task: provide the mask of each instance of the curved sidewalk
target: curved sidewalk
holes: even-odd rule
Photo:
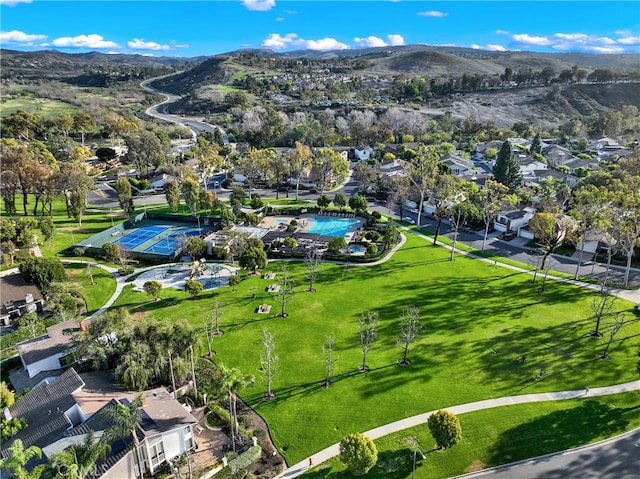
[[[515,396],[508,396],[441,408],[406,418],[366,431],[362,433],[374,440],[389,434],[401,431],[405,429],[426,423],[429,417],[440,409],[445,409],[455,414],[460,414],[503,406],[535,402],[563,400],[590,397],[602,396],[632,391],[640,389],[640,379],[632,382],[596,388],[521,395]],[[309,457],[290,467],[275,478],[296,478],[309,470]],[[315,468],[315,466],[339,455],[339,444],[336,443],[311,456]]]

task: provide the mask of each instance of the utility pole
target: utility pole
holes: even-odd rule
[[[173,394],[174,400],[176,397],[176,388],[174,374],[172,363],[172,355],[170,350],[168,354],[169,360],[170,370],[173,389]]]
[[[196,381],[195,374],[194,364],[193,353],[193,345],[190,345],[190,352],[191,366],[192,378],[194,390],[194,395],[196,402],[198,398]]]

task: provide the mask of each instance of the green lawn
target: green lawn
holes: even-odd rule
[[[23,110],[29,113],[43,117],[54,117],[66,112],[73,114],[78,108],[70,104],[62,102],[62,101],[24,96],[4,100],[0,102],[0,116],[7,116],[19,110]]]
[[[93,278],[95,284],[92,285],[89,277],[87,274],[87,266],[83,264],[72,263],[65,266],[66,272],[70,282],[78,289],[85,299],[87,304],[87,315],[91,314],[102,307],[113,294],[116,288],[116,281],[110,273],[100,268],[94,267],[91,270]]]
[[[287,262],[297,286],[295,295],[287,306],[288,318],[277,318],[278,304],[264,289],[272,282],[255,277],[244,280],[234,294],[228,288],[203,294],[198,300],[189,300],[184,292],[173,290],[162,291],[163,302],[150,303],[147,294],[125,290],[118,303],[131,309],[135,318],[144,315],[158,321],[185,319],[198,329],[216,297],[225,310],[221,324],[225,334],[215,340],[216,360],[241,369],[246,374],[256,374],[256,384],[241,394],[267,421],[275,443],[291,464],[339,440],[347,433],[367,430],[385,423],[430,410],[488,398],[534,392],[583,388],[587,379],[591,387],[638,379],[635,366],[640,322],[630,303],[618,302],[617,308],[627,310],[627,322],[610,349],[611,361],[597,360],[603,341],[585,337],[593,325],[590,306],[595,293],[566,284],[549,282],[545,294],[529,282],[531,276],[463,257],[448,262],[449,252],[411,234],[406,244],[390,261],[378,266],[346,268],[330,264],[323,265],[315,293],[308,293],[303,263]],[[280,371],[272,383],[278,399],[267,403],[261,399],[265,389],[259,373],[263,326],[275,335],[276,351],[280,357]],[[419,307],[424,328],[410,351],[411,367],[397,365],[402,352],[396,341],[399,335],[399,319],[408,303]],[[377,340],[367,362],[371,369],[366,375],[357,371],[361,358],[356,324],[363,310],[379,312]],[[325,374],[322,346],[327,335],[335,336],[335,354],[339,359],[334,368],[333,385],[327,389],[320,386]],[[273,305],[272,316],[257,314],[255,309],[264,301]],[[543,381],[533,380],[541,368],[546,369]],[[271,263],[268,269],[278,271],[279,263]],[[525,364],[517,362],[525,354]]]
[[[403,479],[411,476],[413,461],[413,450],[407,446],[407,437],[414,437],[427,459],[422,460],[418,453],[415,477],[419,479],[439,479],[563,450],[598,441],[640,426],[640,391],[615,395],[566,401],[557,401],[508,406],[459,415],[464,439],[459,444],[444,452],[437,452],[426,424],[381,438],[375,442],[378,449],[378,462],[366,477],[373,479]],[[303,477],[311,479],[328,478],[343,479],[354,477],[346,471],[338,459],[334,458]]]

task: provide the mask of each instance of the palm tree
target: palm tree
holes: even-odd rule
[[[120,402],[116,403],[112,403],[104,407],[101,413],[102,417],[113,426],[106,430],[104,437],[108,443],[131,436],[132,442],[132,449],[134,453],[134,467],[138,467],[143,478],[145,473],[142,469],[142,462],[140,459],[139,442],[137,434],[137,430],[142,421],[141,409],[143,402],[143,394],[138,394],[131,403],[127,404]]]
[[[245,387],[250,383],[253,383],[253,377],[243,375],[239,369],[233,368],[228,368],[222,364],[218,365],[220,377],[220,386],[227,391],[229,403],[229,409],[231,425],[230,426],[233,451],[235,451],[236,443],[237,425],[238,427],[236,403],[236,393],[241,389]]]
[[[74,444],[55,454],[52,459],[55,467],[60,470],[60,466],[66,467],[65,479],[83,479],[93,468],[98,460],[106,458],[111,449],[109,444],[101,440],[95,441],[95,434],[93,430],[89,430],[82,444]]]
[[[24,444],[20,439],[16,439],[9,448],[10,456],[6,459],[0,459],[0,470],[6,470],[11,471],[15,479],[39,479],[47,465],[42,464],[35,467],[29,472],[26,468],[26,464],[33,458],[42,458],[42,450],[34,445],[24,450]]]

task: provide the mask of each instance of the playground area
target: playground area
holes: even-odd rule
[[[160,267],[149,270],[139,275],[133,282],[134,290],[139,291],[144,291],[143,285],[148,281],[154,280],[160,282],[164,288],[175,288],[183,290],[187,280],[194,279],[203,284],[204,290],[208,290],[222,287],[228,285],[228,277],[236,273],[236,269],[226,265],[214,263],[207,263],[203,260],[196,261],[190,265],[173,265],[164,267]]]

